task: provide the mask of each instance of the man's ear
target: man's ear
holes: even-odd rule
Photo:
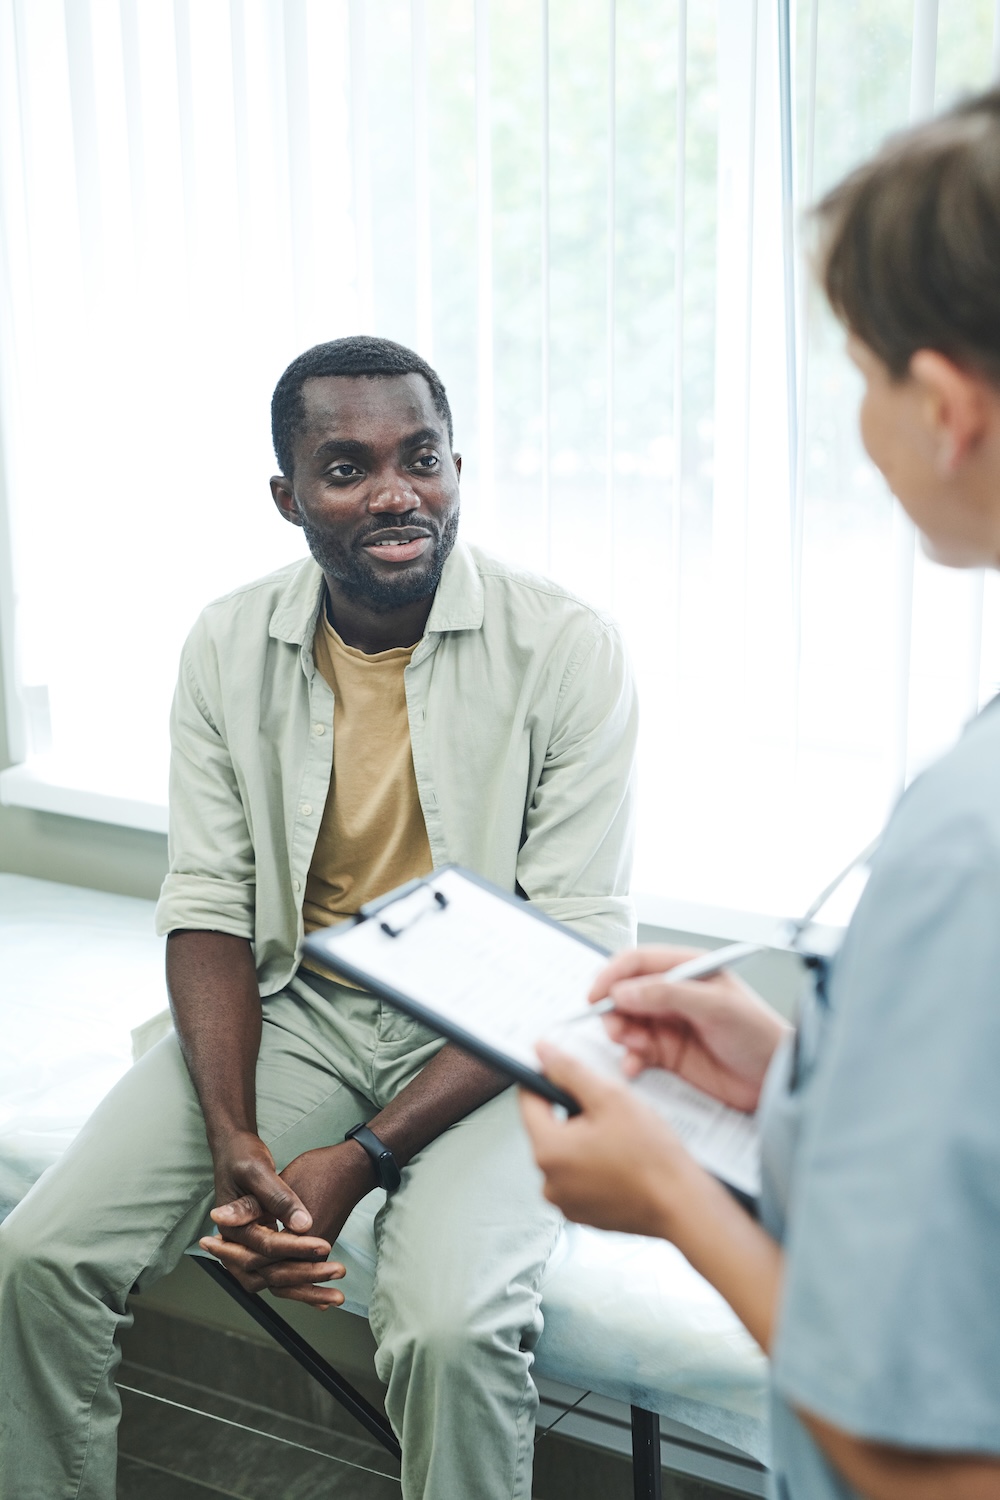
[[[974,451],[985,436],[990,424],[992,410],[996,404],[996,393],[981,375],[964,369],[939,351],[924,349],[916,352],[910,360],[909,373],[923,394],[923,414],[937,451],[939,473],[944,477],[954,472]]]
[[[453,453],[453,460],[457,474],[461,477],[462,461],[462,457],[460,453]]]
[[[270,488],[275,505],[285,520],[294,525],[302,526],[302,519],[294,493],[292,481],[281,474],[270,478]]]

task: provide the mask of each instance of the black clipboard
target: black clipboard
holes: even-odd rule
[[[451,1015],[442,1013],[433,1005],[393,983],[350,954],[353,946],[379,951],[382,963],[392,967],[396,962],[389,944],[405,944],[407,933],[420,922],[422,934],[432,934],[435,921],[448,920],[450,901],[442,898],[441,884],[461,899],[461,884],[453,885],[454,878],[517,910],[517,933],[524,935],[520,922],[539,924],[560,935],[560,958],[586,975],[572,1004],[572,1015],[582,1014],[590,981],[609,955],[608,950],[533,907],[529,902],[500,888],[473,872],[453,863],[399,887],[367,905],[350,921],[315,931],[304,939],[303,952],[313,961],[369,991],[526,1088],[575,1115],[581,1111],[577,1101],[536,1069],[463,1025]],[[719,1180],[752,1215],[756,1216],[756,1198],[719,1172]],[[436,942],[427,945],[421,940],[418,945],[432,951],[437,965],[442,950]],[[453,989],[461,989],[458,968],[448,977]],[[366,926],[368,931],[360,944],[352,940]],[[457,907],[451,907],[451,921],[461,914]],[[418,894],[426,892],[426,899],[415,903]],[[507,922],[508,938],[514,936]]]
[[[574,943],[606,959],[610,951],[584,937],[532,906],[528,901],[509,892],[462,866],[451,864],[436,869],[432,874],[408,882],[365,906],[349,921],[312,932],[303,941],[303,954],[333,973],[338,973],[386,1001],[518,1083],[576,1115],[581,1110],[576,1100],[539,1072],[462,1027],[460,1024],[355,963],[339,951],[346,933],[363,923],[374,922],[392,928],[390,909],[422,889],[428,891],[429,905],[416,920],[433,921],[436,887],[442,876],[453,873],[515,908],[528,920],[546,924]]]

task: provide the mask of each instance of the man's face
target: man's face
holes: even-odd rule
[[[288,520],[303,527],[310,550],[329,580],[355,602],[381,614],[430,597],[437,587],[445,561],[453,546],[458,526],[460,457],[452,454],[445,425],[434,407],[430,390],[422,375],[388,377],[323,377],[307,379],[301,390],[307,416],[294,441],[294,478],[275,478],[271,483],[276,504]]]

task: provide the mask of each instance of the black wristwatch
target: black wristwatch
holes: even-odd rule
[[[368,1154],[375,1166],[379,1186],[391,1193],[400,1186],[401,1174],[392,1152],[368,1127],[365,1123],[360,1123],[346,1133],[344,1141],[354,1139]]]

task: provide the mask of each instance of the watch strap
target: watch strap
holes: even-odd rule
[[[395,1191],[399,1187],[401,1180],[400,1170],[391,1151],[363,1121],[347,1131],[344,1140],[354,1140],[367,1152],[375,1167],[379,1186],[389,1192]]]

